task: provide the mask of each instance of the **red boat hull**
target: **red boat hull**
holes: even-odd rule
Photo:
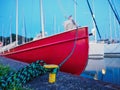
[[[77,29],[64,32],[59,34],[44,38],[34,41],[18,46],[10,50],[3,53],[2,54],[3,56],[14,59],[19,61],[24,62],[30,63],[35,61],[38,60],[43,60],[48,64],[56,64],[58,65],[64,61],[64,59],[70,56],[66,62],[62,65],[60,69],[61,71],[70,73],[78,75],[82,73],[82,72],[85,68],[87,64],[88,60],[88,48],[89,50],[88,41],[88,28],[86,27],[82,27]],[[71,57],[70,55],[71,53]]]

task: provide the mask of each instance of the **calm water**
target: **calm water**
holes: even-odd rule
[[[89,78],[96,79],[97,80],[101,80],[106,82],[110,82],[114,84],[120,85],[120,58],[105,58],[103,59],[89,59],[89,61],[85,71],[81,76],[83,76]]]

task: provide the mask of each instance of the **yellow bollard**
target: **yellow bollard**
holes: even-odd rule
[[[49,83],[53,83],[56,82],[56,74],[54,73],[49,73]]]
[[[58,71],[58,67],[59,69],[58,65],[51,64],[49,65],[44,65],[44,68],[48,69],[50,71],[49,76],[49,83],[53,83],[56,82],[56,74]]]

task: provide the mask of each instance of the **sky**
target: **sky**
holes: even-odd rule
[[[67,17],[71,15],[73,16],[73,19],[75,19],[75,11],[74,7],[75,3],[74,2],[75,0],[43,0],[43,4],[44,22],[45,31],[47,35],[47,36],[58,33],[64,31],[64,27],[63,24]],[[99,31],[101,35],[102,39],[111,38],[116,38],[120,37],[120,26],[117,21],[108,3],[108,0],[89,0],[91,6],[94,12],[95,17],[98,27]],[[18,13],[19,17],[18,26],[19,32],[17,32],[21,35],[23,35],[23,30],[22,32],[23,25],[23,21],[25,21],[25,25],[27,34],[27,37],[35,37],[41,30],[40,8],[40,0],[18,0]],[[0,37],[1,35],[5,36],[9,36],[10,34],[10,24],[11,26],[12,33],[16,33],[15,29],[16,27],[15,20],[16,22],[16,0],[0,0]],[[89,30],[89,34],[90,33],[92,28],[93,28],[93,24],[92,17],[89,10],[86,0],[76,0],[77,4],[76,7],[76,23],[80,26],[88,26]],[[113,0],[113,1],[115,4],[115,6],[120,16],[120,0]],[[97,34],[97,38],[99,39],[99,37]],[[94,37],[89,37],[92,38]],[[112,36],[111,34],[112,32]]]

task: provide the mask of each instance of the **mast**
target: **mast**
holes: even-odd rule
[[[100,40],[101,38],[101,37],[97,24],[93,13],[90,5],[89,1],[87,0],[87,3],[92,17],[95,24],[95,26],[97,30]]]
[[[77,5],[76,7],[77,3],[76,0],[74,0],[74,12],[75,24],[76,22],[76,11]]]
[[[112,25],[111,21],[112,23],[111,16],[111,9],[109,9],[109,14],[110,24],[109,23],[110,27],[110,41],[112,41],[112,27],[111,24]]]
[[[25,39],[26,35],[25,26],[24,13],[24,8],[23,10],[23,21],[22,34],[23,34],[22,41],[23,45],[25,43]]]
[[[56,16],[54,16],[54,35],[56,32]]]
[[[4,29],[4,25],[2,23],[2,41],[4,46],[4,40],[5,40],[3,36],[4,31],[3,33]]]
[[[115,40],[117,40],[117,32],[116,29],[117,31],[116,26],[117,25],[115,17],[114,18],[114,23],[115,35]]]
[[[97,38],[96,31],[95,23],[92,17],[93,25],[94,35],[95,33],[94,38],[95,36],[95,42],[97,42]],[[94,0],[93,0],[92,5],[93,3],[93,17],[95,18],[94,12],[95,14],[94,5]]]
[[[45,37],[44,25],[43,12],[42,0],[40,0],[40,4],[41,14],[41,25],[42,33],[42,37]]]
[[[12,44],[12,31],[11,26],[12,20],[12,16],[10,16],[10,44]]]
[[[16,0],[16,45],[18,45],[18,0]]]

